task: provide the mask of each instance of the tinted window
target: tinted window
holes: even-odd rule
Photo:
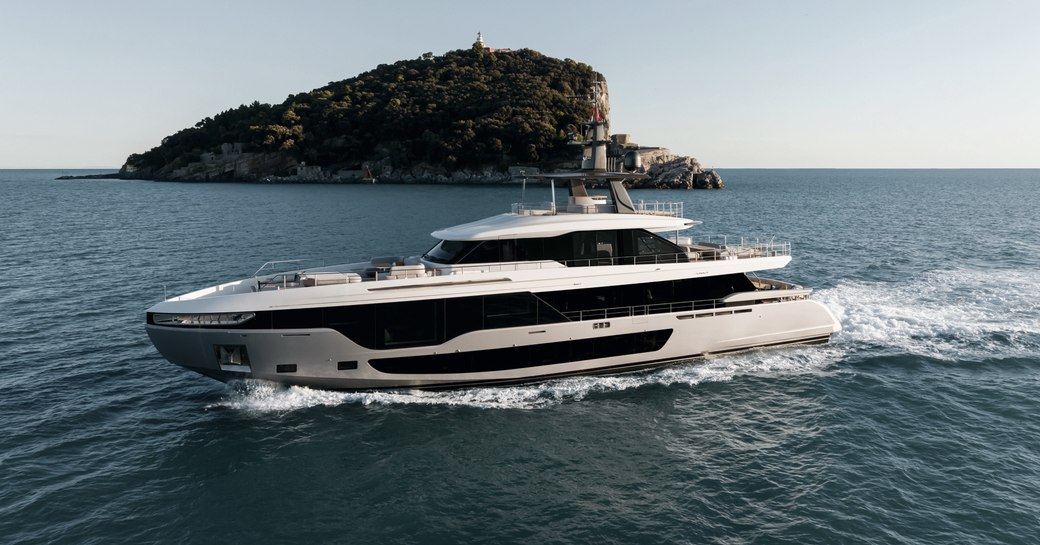
[[[682,250],[670,242],[658,236],[648,232],[641,231],[634,233],[635,245],[634,255],[656,255],[681,253]]]
[[[498,240],[481,241],[478,245],[459,260],[453,262],[455,263],[496,263],[501,261],[500,250],[500,245]]]
[[[754,291],[754,286],[743,273],[680,280],[547,292],[538,294],[524,293],[334,307],[272,311],[257,311],[255,319],[235,326],[210,326],[222,329],[289,329],[327,327],[338,331],[358,344],[371,349],[437,345],[463,334],[478,330],[560,322],[579,318],[570,313],[646,306],[641,312],[668,312],[671,303],[690,303],[689,308],[710,308],[715,300],[735,292]],[[583,351],[591,348],[575,343],[570,349]]]
[[[377,370],[387,373],[462,373],[494,371],[542,366],[567,362],[653,352],[663,347],[672,334],[672,329],[532,345],[467,352],[377,359],[372,359],[369,363]]]
[[[489,296],[484,297],[485,318],[484,322],[485,328],[501,328],[538,324],[537,307],[537,301],[531,294],[521,293],[519,294],[512,294]]]
[[[376,348],[400,348],[410,346],[422,346],[443,343],[443,321],[441,300],[425,300],[375,305]]]
[[[376,336],[375,332],[374,305],[356,305],[354,306],[332,307],[325,309],[326,326],[338,331],[358,344],[367,348],[374,348]]]
[[[479,243],[472,241],[455,241],[443,240],[426,253],[423,257],[429,261],[437,263],[448,264],[452,264],[457,263],[469,253]]]
[[[444,300],[445,308],[445,333],[448,340],[466,333],[483,329],[483,320],[484,316],[483,297],[475,297],[453,298]]]

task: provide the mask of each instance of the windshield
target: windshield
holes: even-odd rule
[[[436,245],[425,254],[423,258],[431,262],[445,264],[452,264],[457,263],[473,249],[479,243],[475,241],[457,241],[443,240]]]

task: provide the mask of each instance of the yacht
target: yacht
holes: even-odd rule
[[[206,288],[163,301],[146,310],[147,332],[156,348],[169,361],[222,381],[250,378],[327,389],[435,388],[518,383],[572,375],[630,372],[685,361],[704,356],[759,347],[826,342],[841,326],[824,305],[810,299],[812,289],[758,276],[757,272],[785,267],[792,258],[788,242],[716,239],[698,241],[682,233],[700,222],[682,218],[682,203],[633,203],[620,180],[609,181],[609,196],[590,195],[583,179],[571,179],[567,203],[515,203],[510,212],[433,232],[438,242],[422,256],[384,256],[361,262],[265,274],[272,262],[250,277]]]
[[[513,204],[510,212],[432,232],[437,244],[422,255],[378,257],[359,262],[275,272],[271,267],[286,266],[286,262],[269,262],[252,276],[170,298],[146,310],[146,331],[158,351],[171,362],[219,380],[262,379],[290,385],[349,390],[456,387],[515,384],[567,376],[630,372],[683,362],[713,354],[783,345],[824,343],[841,327],[827,307],[811,299],[811,288],[757,276],[759,272],[783,268],[792,260],[788,242],[721,239],[698,240],[684,233],[701,222],[683,218],[682,203],[634,202],[622,182],[640,174],[605,171],[603,121],[594,117],[581,172],[539,176],[551,186],[551,202]],[[556,182],[568,185],[566,202],[556,203]],[[590,194],[590,180],[606,185],[607,195]]]

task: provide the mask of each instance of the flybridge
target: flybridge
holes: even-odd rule
[[[683,217],[683,202],[642,201],[634,203],[623,184],[623,180],[642,178],[646,176],[641,174],[589,170],[573,173],[535,175],[535,179],[550,180],[551,202],[526,203],[526,192],[527,176],[523,177],[522,202],[512,204],[511,213],[522,215],[554,215],[560,213],[585,214],[633,214],[666,216],[679,218]],[[608,182],[609,195],[591,195],[584,184],[588,180],[603,180]],[[557,204],[555,189],[555,180],[563,180],[569,183],[569,193],[566,205],[562,207]]]

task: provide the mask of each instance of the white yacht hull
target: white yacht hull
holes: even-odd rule
[[[828,308],[807,298],[695,310],[473,331],[434,346],[378,350],[362,347],[336,330],[324,328],[298,329],[229,329],[173,327],[149,324],[146,330],[157,349],[167,360],[218,380],[257,379],[328,389],[439,388],[529,382],[570,375],[619,373],[675,363],[711,354],[777,345],[826,342],[840,327]],[[221,358],[218,347],[242,347],[248,361]],[[619,347],[619,353],[597,358],[596,342]]]

